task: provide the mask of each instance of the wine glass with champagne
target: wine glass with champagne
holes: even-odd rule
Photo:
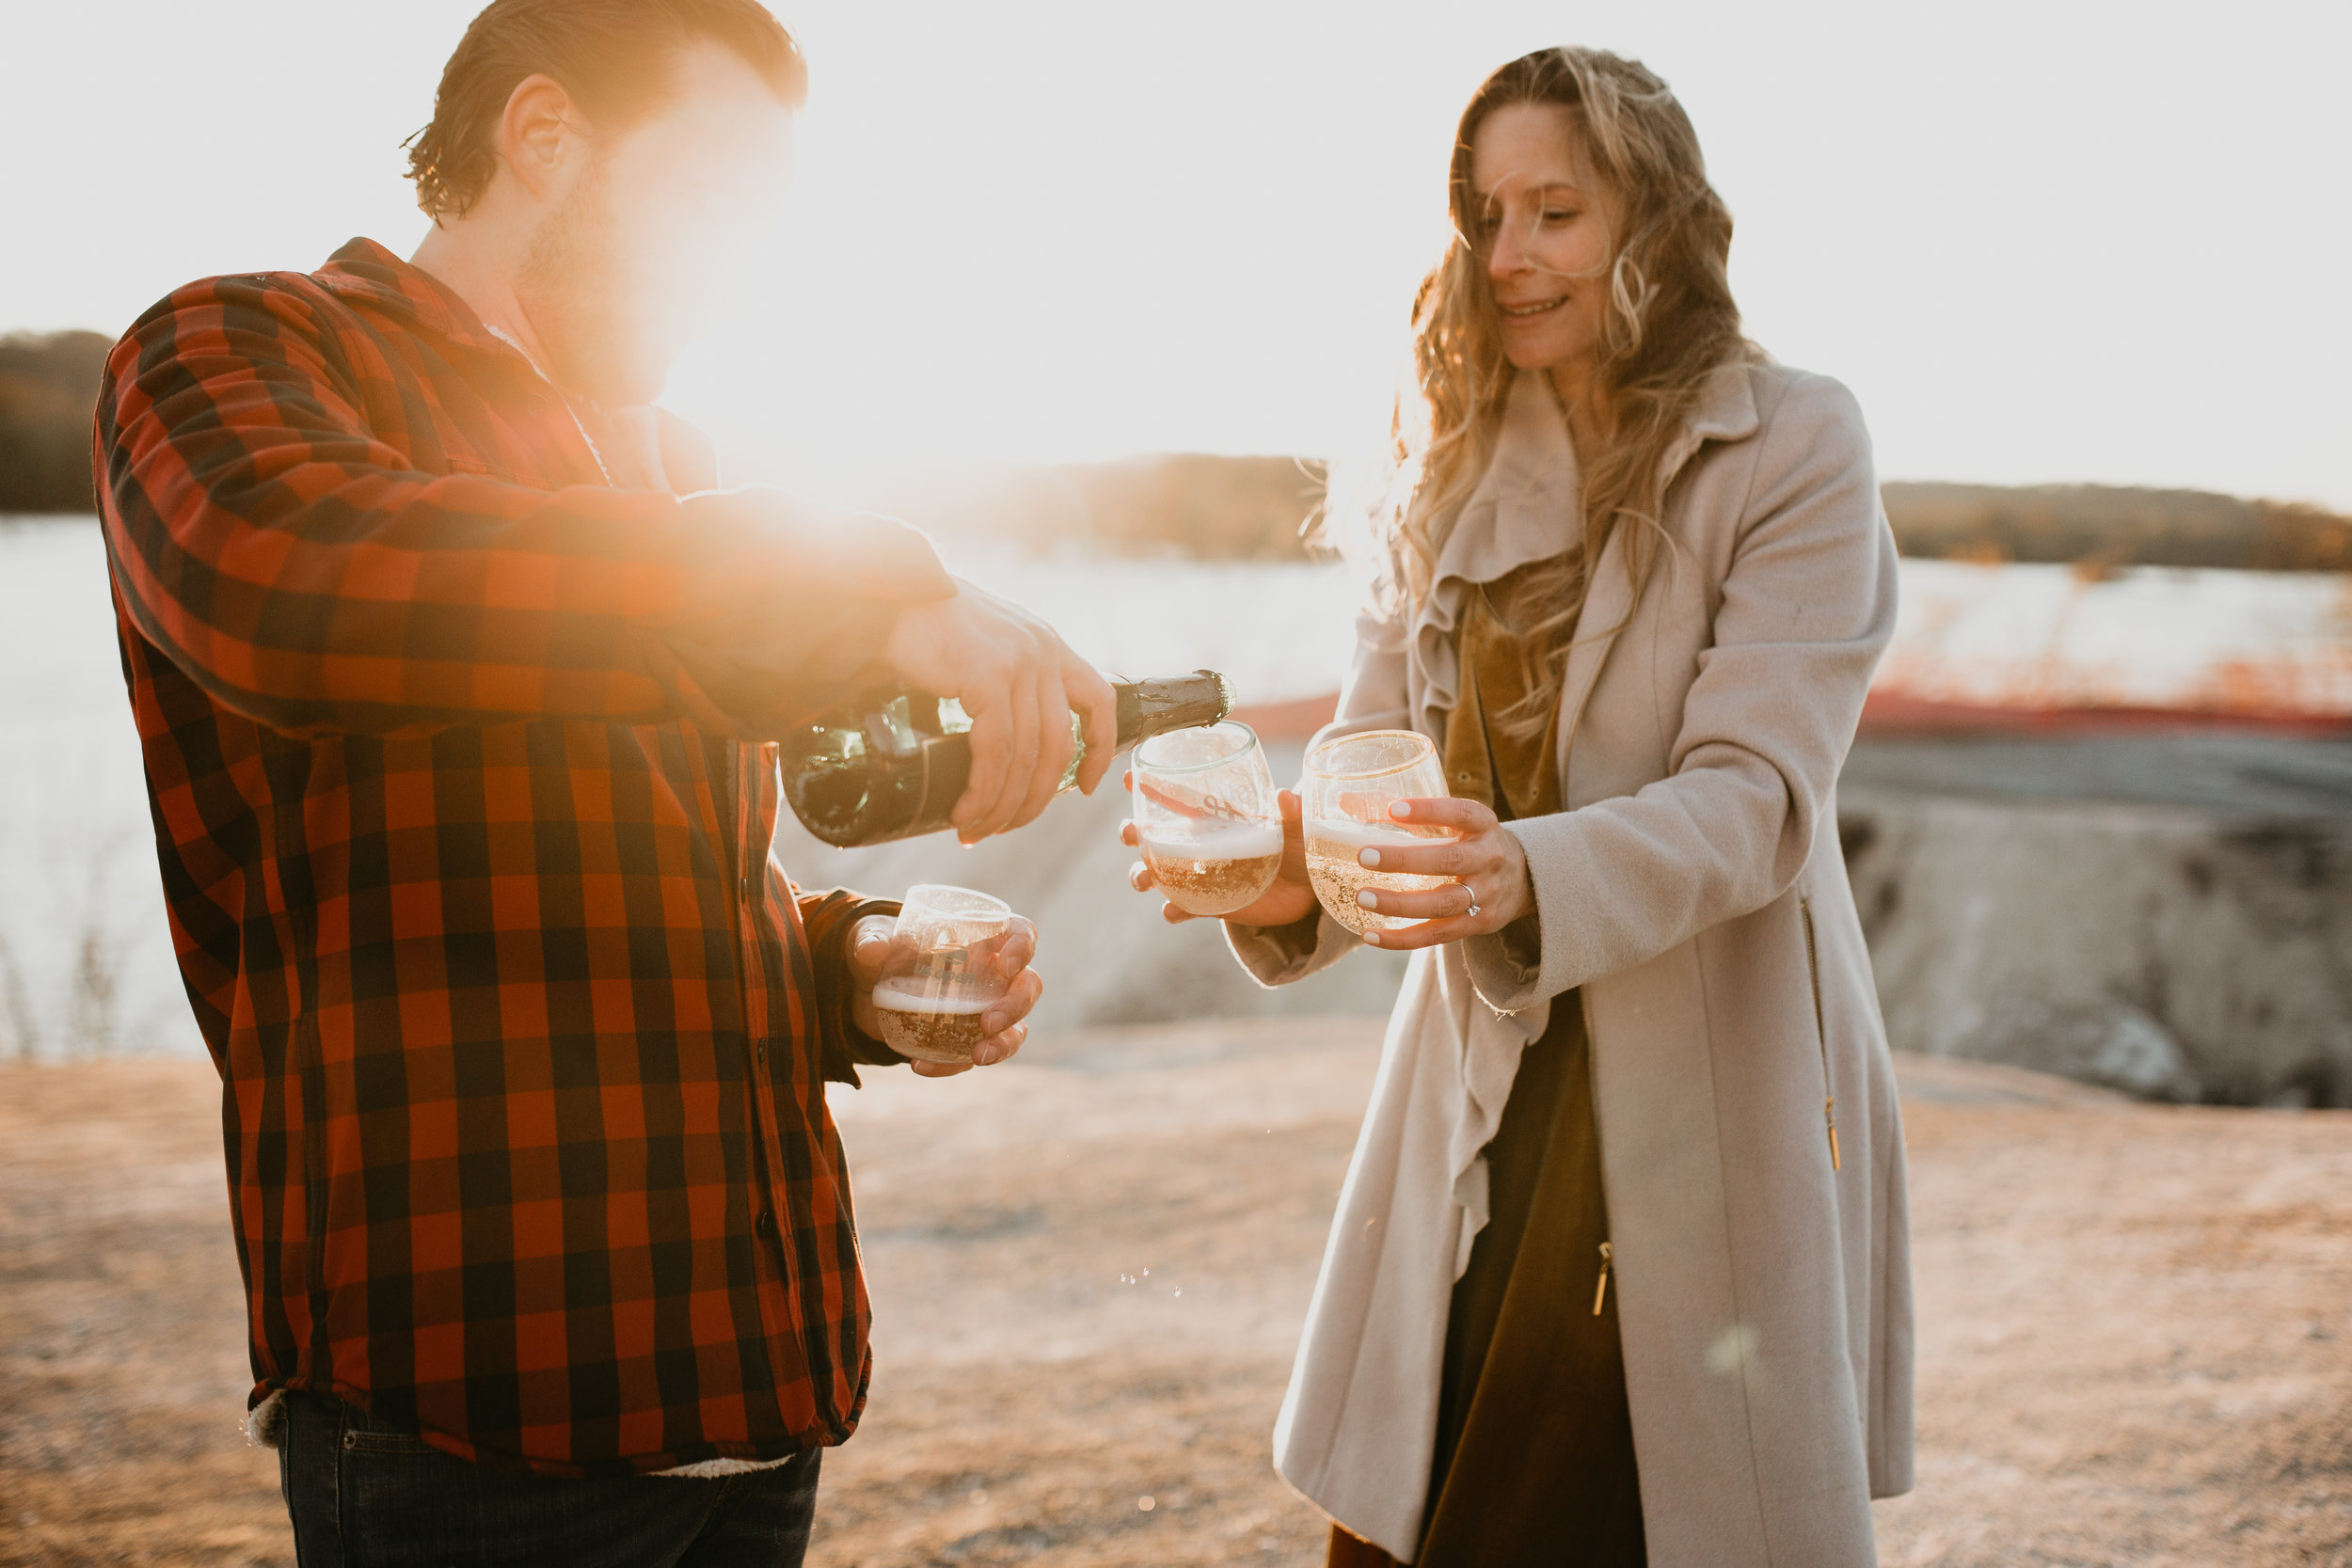
[[[1218,917],[1245,909],[1264,894],[1279,871],[1283,849],[1282,825],[1270,769],[1253,729],[1230,720],[1202,728],[1180,730],[1155,736],[1137,748],[1132,760],[1133,816],[1138,845],[1153,882],[1169,901],[1191,915]]]
[[[977,891],[944,884],[917,884],[908,890],[894,929],[891,954],[871,995],[885,1044],[903,1055],[930,1063],[969,1064],[983,1036],[982,1016],[989,1006],[1004,997],[1009,988],[1001,958],[1010,932],[1012,912],[1005,902]]]
[[[1418,917],[1385,915],[1361,906],[1359,895],[1366,892],[1420,892],[1450,884],[1453,877],[1381,870],[1364,863],[1364,852],[1453,839],[1458,835],[1448,827],[1395,821],[1389,808],[1397,800],[1441,797],[1448,793],[1436,749],[1427,737],[1411,731],[1382,730],[1345,735],[1317,746],[1307,757],[1301,794],[1307,871],[1317,898],[1335,920],[1359,935],[1420,924]]]

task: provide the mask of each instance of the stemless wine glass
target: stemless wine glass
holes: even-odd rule
[[[1391,800],[1447,795],[1440,763],[1431,740],[1411,731],[1383,730],[1343,736],[1315,748],[1307,758],[1302,791],[1306,859],[1311,883],[1324,908],[1342,924],[1359,934],[1420,924],[1422,917],[1388,916],[1361,907],[1358,895],[1368,890],[1390,892],[1423,891],[1450,884],[1453,877],[1372,869],[1361,864],[1362,850],[1452,840],[1457,835],[1450,828],[1397,822],[1388,812]]]
[[[981,1013],[1009,990],[1000,958],[1012,916],[1009,905],[988,895],[952,885],[918,883],[908,891],[895,927],[892,953],[872,995],[886,1044],[902,1054],[932,1063],[968,1063],[982,1037]]]
[[[1272,776],[1255,733],[1246,724],[1229,720],[1209,726],[1162,734],[1138,746],[1132,760],[1134,818],[1140,848],[1154,882],[1171,903],[1193,915],[1220,916],[1244,909],[1264,893],[1279,873],[1283,847],[1282,830]]]

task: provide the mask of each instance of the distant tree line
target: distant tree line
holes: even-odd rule
[[[1301,459],[1177,453],[1140,456],[1110,462],[1025,467],[977,467],[882,480],[848,499],[870,509],[903,516],[949,542],[1043,552],[1076,551],[1125,557],[1169,554],[1205,560],[1299,561],[1311,555],[1305,526],[1321,512],[1326,466]]]
[[[2092,485],[2011,487],[1940,483],[1889,483],[1883,487],[1883,499],[1902,554],[1927,558],[2074,563],[2089,570],[2129,565],[2205,566],[2272,570],[2352,570],[2352,518],[2308,505],[2243,499],[2207,492]]]
[[[1075,548],[1120,556],[1175,553],[1206,560],[1307,560],[1324,499],[1325,466],[1301,459],[1175,453],[1093,464],[978,468],[863,499],[866,504],[900,514],[947,539],[1045,551]],[[2352,518],[2313,507],[2190,491],[2086,485],[2015,487],[1934,483],[1889,483],[1882,492],[1900,550],[1913,557],[2074,563],[2091,571],[2138,564],[2352,571]],[[0,337],[0,513],[90,512],[95,504],[89,458],[91,413],[110,341],[98,333],[72,331]]]
[[[91,466],[92,414],[110,339],[92,331],[0,335],[0,513],[51,513],[93,512],[95,505]]]
[[[1289,458],[1172,454],[1105,463],[1005,470],[876,500],[947,538],[1012,543],[1041,550],[1077,544],[1109,554],[1180,553],[1201,559],[1278,561],[1309,559],[1323,501],[1324,466]],[[1917,558],[2074,564],[2092,573],[2131,565],[2352,571],[2352,518],[2308,505],[2246,499],[2206,492],[2091,485],[2017,487],[1900,481],[1883,485],[1883,499],[1901,553]]]

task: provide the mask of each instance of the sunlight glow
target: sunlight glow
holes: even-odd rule
[[[738,475],[822,477],[857,465],[1104,457],[1142,450],[1349,452],[1378,438],[1412,285],[1440,237],[1443,160],[1457,109],[1486,69],[1566,34],[1643,55],[1682,93],[1740,225],[1733,273],[1755,334],[1783,359],[1844,378],[1862,396],[1888,476],[2185,484],[2352,506],[2352,312],[2342,302],[2352,103],[2333,76],[2352,49],[2352,6],[2260,1],[2221,10],[2000,0],[1958,10],[1813,0],[1793,7],[1497,4],[1461,10],[1395,3],[1198,6],[1183,11],[1066,3],[979,7],[779,0],[813,62],[799,180],[762,293],[679,367],[666,402],[714,430]],[[207,272],[314,264],[355,231],[409,249],[422,225],[399,177],[398,140],[416,127],[473,0],[416,0],[389,28],[376,7],[257,0],[228,31],[197,8],[139,0],[119,8],[50,7],[10,27],[48,66],[0,101],[0,135],[44,153],[10,170],[11,216],[40,215],[0,257],[0,326],[121,325],[171,285]],[[186,135],[184,82],[251,78],[271,88],[206,104],[208,144],[254,152],[206,176],[156,158]]]

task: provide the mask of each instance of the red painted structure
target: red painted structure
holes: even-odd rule
[[[1862,715],[1864,735],[2071,734],[2228,728],[2319,736],[2352,736],[2352,575],[2144,568],[2093,576],[2066,567],[1905,561],[1899,622]],[[1336,694],[1243,706],[1235,715],[1271,739],[1302,739],[1331,719]]]

